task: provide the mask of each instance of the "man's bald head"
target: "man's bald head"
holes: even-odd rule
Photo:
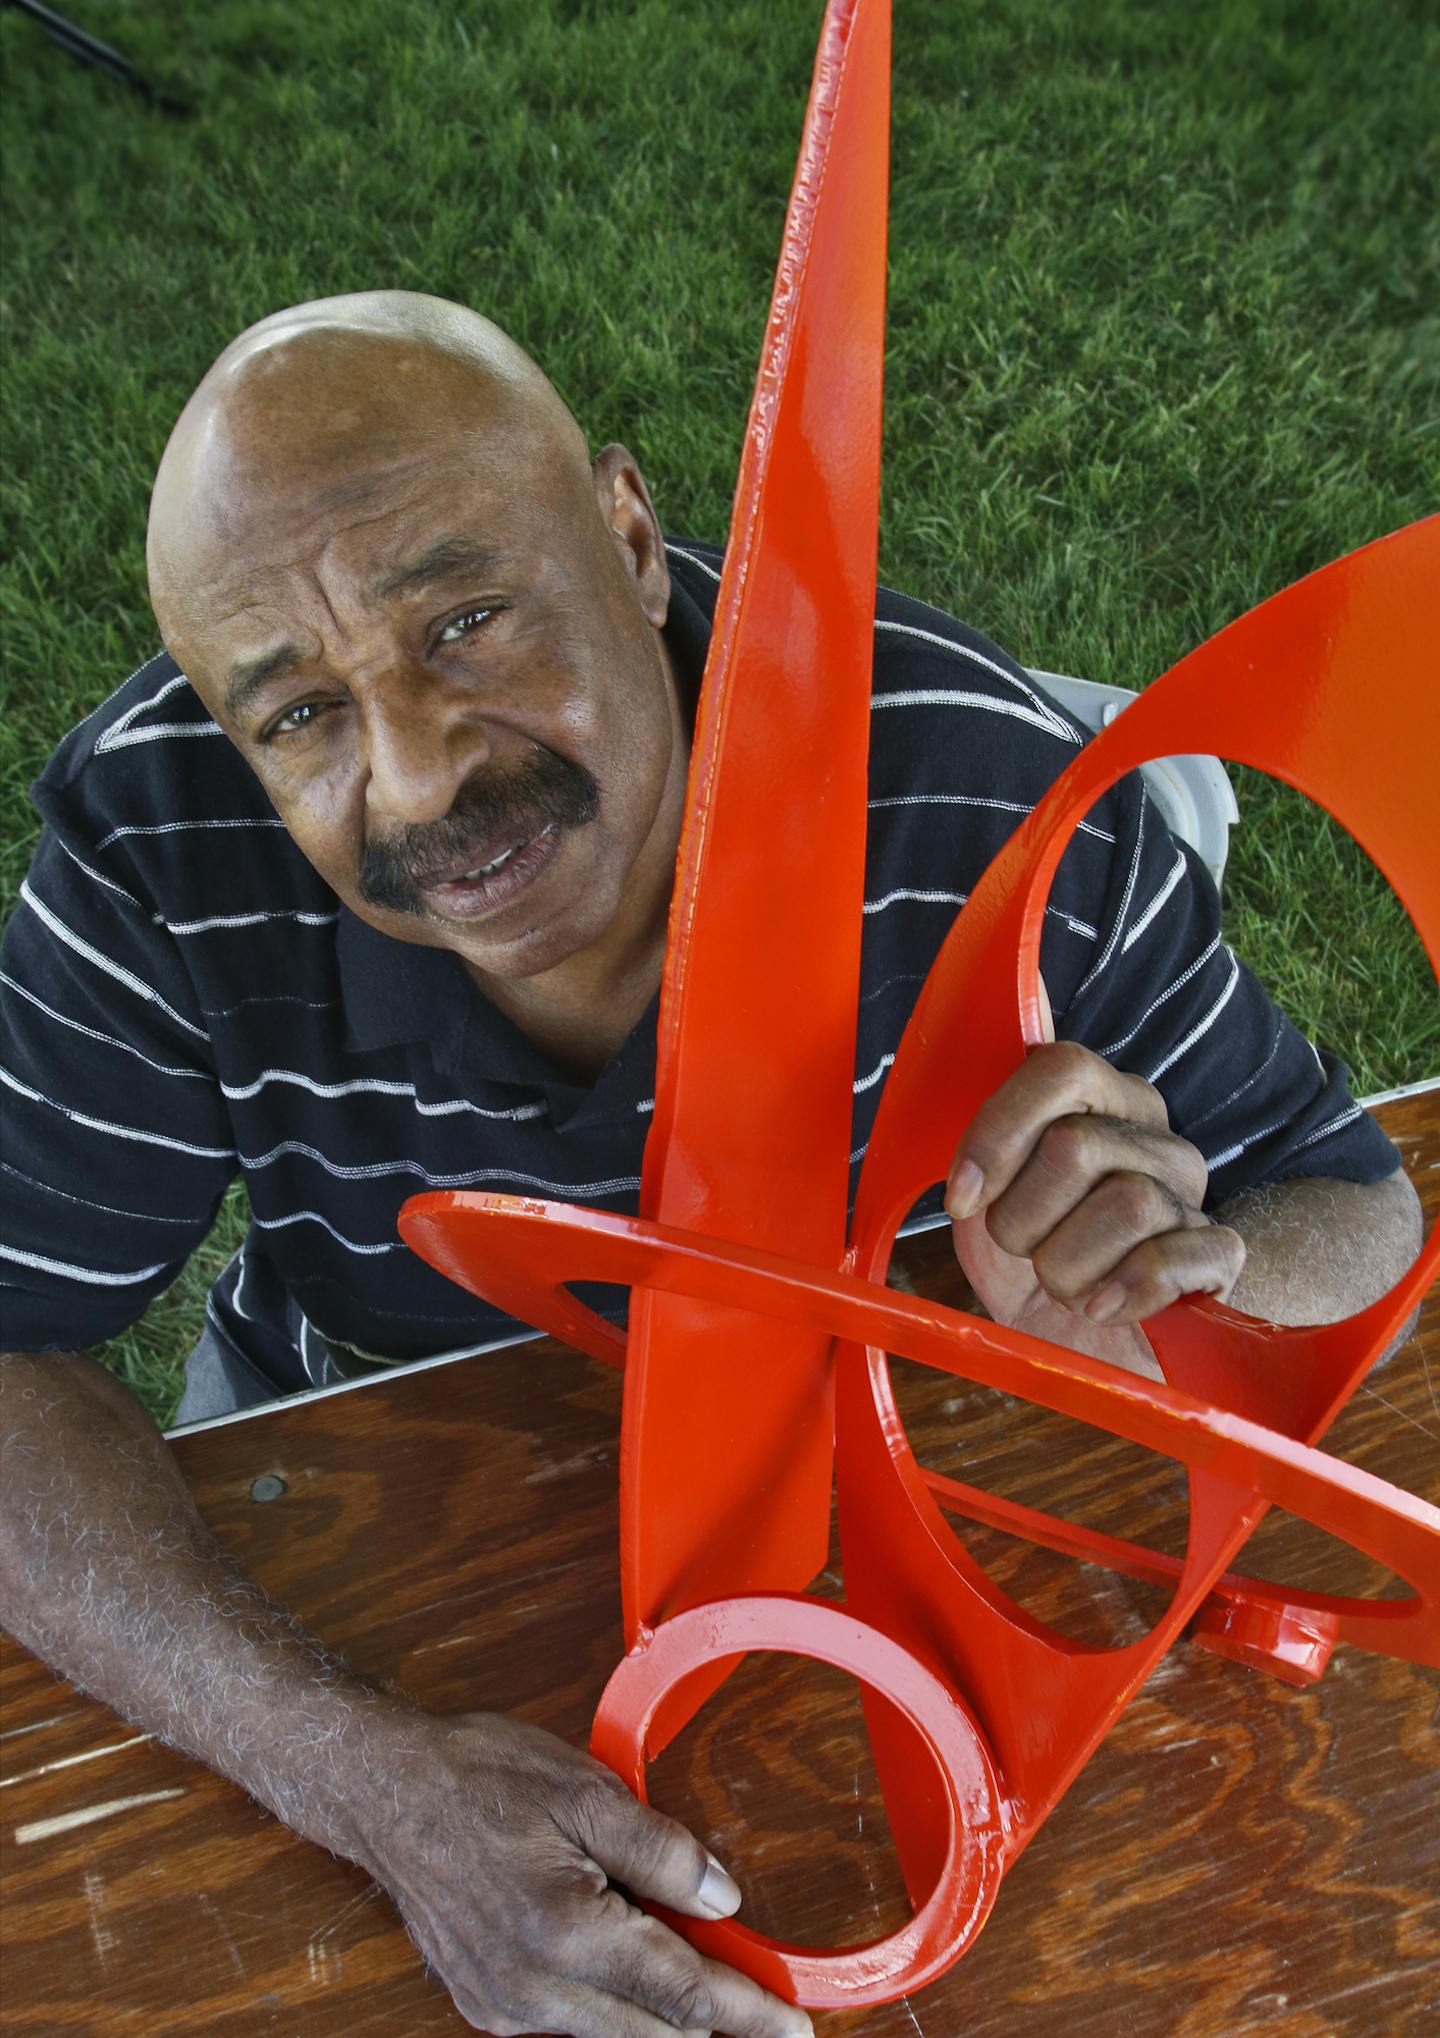
[[[220,354],[185,405],[163,454],[153,490],[147,544],[151,599],[166,642],[191,652],[221,578],[237,585],[251,556],[262,565],[280,519],[322,528],[328,514],[352,518],[367,508],[375,478],[459,444],[526,487],[582,505],[588,494],[588,450],[575,420],[537,364],[495,324],[469,308],[417,292],[373,291],[321,299],[274,313],[241,333]]]

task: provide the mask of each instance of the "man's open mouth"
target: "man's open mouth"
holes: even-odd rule
[[[561,840],[561,827],[554,820],[545,823],[538,831],[508,845],[487,860],[456,872],[453,876],[432,880],[418,887],[429,911],[446,918],[476,919],[504,907],[525,890],[549,862]]]

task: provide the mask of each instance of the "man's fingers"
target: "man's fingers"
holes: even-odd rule
[[[638,2004],[678,2030],[720,2030],[736,2038],[811,2038],[812,2024],[804,2011],[780,2000],[743,1975],[701,1956],[666,1925],[633,1909],[607,1937],[604,1965],[590,1978],[623,2000]],[[739,1905],[740,1891],[724,1869],[682,1825],[638,1801],[619,1785],[594,1793],[588,1811],[587,1851],[612,1880],[633,1893],[695,1917],[715,1918],[729,1915]]]
[[[712,2038],[712,2026],[680,2027],[636,2003],[601,1990],[578,1990],[564,2007],[564,2030],[568,2038]]]
[[[1110,1265],[1141,1238],[1181,1222],[1181,1211],[1199,1212],[1209,1176],[1204,1158],[1192,1145],[1174,1135],[1099,1114],[1057,1118],[1041,1132],[1032,1153],[1011,1182],[989,1205],[987,1221],[991,1236],[1006,1253],[1028,1259],[1086,1199],[1096,1200],[1096,1227],[1114,1234]],[[1147,1191],[1138,1186],[1147,1177],[1154,1187]]]
[[[711,1920],[729,1916],[739,1907],[742,1893],[722,1865],[680,1823],[642,1803],[618,1782],[608,1783],[587,1795],[584,1806],[585,1830],[576,1837],[610,1878],[636,1894],[688,1915]]]
[[[446,1980],[458,2008],[475,2027],[505,2038],[542,2031],[577,2038],[708,2038],[720,2030],[734,2038],[814,2038],[806,2012],[771,1995],[750,1979],[703,1957],[664,1924],[640,1911],[613,1888],[600,1899],[574,1897],[567,1917],[557,1912],[550,1923],[557,1944],[565,1946],[565,1968],[506,1977],[499,1984],[472,1986],[473,1962],[469,1952],[444,1925],[431,1920],[414,1936]]]
[[[731,2038],[812,2038],[812,2024],[806,2012],[771,1995],[756,1982],[721,1964],[704,1958],[657,1920],[637,1914],[624,1932],[613,1939],[610,1965],[599,1979],[622,2000],[638,2004],[661,2019],[670,2030],[725,2032]]]
[[[1207,1224],[1202,1228],[1150,1238],[1133,1250],[1112,1272],[1108,1281],[1094,1293],[1084,1308],[1089,1320],[1108,1325],[1136,1324],[1187,1294],[1204,1293],[1226,1301],[1239,1278],[1246,1260],[1246,1247],[1240,1235],[1229,1227]]]
[[[1214,1228],[1199,1211],[1184,1206],[1169,1188],[1144,1173],[1119,1172],[1104,1179],[1090,1195],[1027,1254],[1036,1279],[1052,1299],[1075,1312],[1086,1310],[1101,1288],[1115,1281],[1129,1256],[1144,1242],[1160,1248],[1160,1261],[1193,1264],[1187,1240],[1193,1231],[1204,1240]],[[994,1232],[993,1211],[986,1224]]]
[[[1020,1068],[977,1110],[957,1150],[947,1186],[946,1206],[952,1217],[963,1219],[990,1205],[1008,1188],[1051,1123],[1074,1115],[1099,1114],[1143,1128],[1165,1131],[1169,1120],[1160,1094],[1140,1077],[1126,1074],[1078,1044],[1061,1041],[1033,1048]]]

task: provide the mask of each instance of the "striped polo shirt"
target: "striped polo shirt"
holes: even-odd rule
[[[384,937],[344,909],[293,844],[248,765],[162,651],[65,738],[32,791],[47,826],[4,941],[4,1341],[14,1349],[82,1349],[117,1334],[175,1279],[237,1171],[245,1175],[254,1221],[207,1304],[214,1324],[271,1395],[487,1343],[510,1325],[410,1253],[395,1233],[399,1206],[420,1189],[489,1187],[633,1211],[655,1084],[655,1004],[593,1085],[573,1082],[478,992],[455,954]],[[1081,825],[1058,871],[1046,912],[1041,960],[1059,1032],[1158,1085],[1173,1124],[1208,1160],[1211,1205],[1261,1181],[1314,1173],[1371,1182],[1394,1170],[1399,1156],[1348,1094],[1344,1066],[1309,1045],[1222,941],[1216,890],[1194,855],[1169,835],[1135,775],[1112,790]],[[916,995],[956,912],[988,862],[1084,740],[1076,724],[995,644],[942,612],[882,588],[875,627],[869,817],[851,1168],[857,1175],[884,1082]],[[674,542],[667,643],[687,697],[698,690],[723,555],[714,546]],[[588,1295],[614,1316],[624,1297]]]

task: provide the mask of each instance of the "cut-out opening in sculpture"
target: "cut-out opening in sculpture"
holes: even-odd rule
[[[1227,765],[1241,815],[1222,892],[1225,937],[1250,962],[1280,1004],[1309,1036],[1347,1062],[1355,1095],[1373,1094],[1440,1074],[1440,1004],[1422,939],[1396,890],[1349,830],[1322,807],[1283,781],[1246,766]],[[1384,986],[1385,1033],[1378,1041],[1368,1029],[1378,986]]]
[[[914,1361],[891,1357],[887,1364],[894,1398],[917,1461],[951,1532],[992,1582],[1026,1614],[1063,1638],[1097,1649],[1127,1646],[1152,1631],[1173,1599],[1175,1575],[1145,1576],[1144,1558],[1154,1552],[1176,1565],[1184,1559],[1189,1527],[1188,1483],[1178,1463],[1110,1432],[978,1383],[940,1375]],[[1086,1536],[1098,1538],[1100,1547],[1080,1554]]]
[[[1410,1600],[1414,1595],[1414,1586],[1340,1537],[1279,1507],[1271,1507],[1231,1567],[1275,1594],[1293,1594],[1298,1601],[1309,1593],[1381,1601]],[[1325,1438],[1326,1447],[1345,1457],[1345,1433]],[[1384,1450],[1368,1452],[1372,1468],[1384,1475]]]
[[[649,1765],[649,1802],[687,1826],[729,1869],[745,1892],[744,1919],[786,1942],[835,1948],[889,1936],[912,1915],[865,1729],[861,1686],[846,1672],[806,1657],[757,1651],[744,1659],[723,1688]],[[822,1886],[807,1871],[818,1847],[828,1868]]]

